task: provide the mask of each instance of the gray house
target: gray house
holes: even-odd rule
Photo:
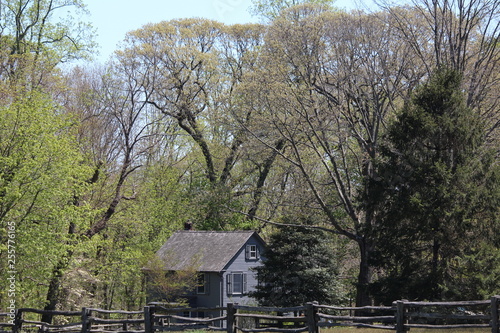
[[[191,267],[195,267],[199,273],[200,282],[195,291],[189,292],[188,299],[191,307],[225,307],[227,303],[256,304],[254,300],[248,296],[248,292],[253,291],[257,283],[255,272],[251,269],[262,264],[261,254],[265,246],[264,240],[254,231],[241,231],[223,232],[186,230],[174,233],[156,253],[164,265],[166,271],[177,271]]]

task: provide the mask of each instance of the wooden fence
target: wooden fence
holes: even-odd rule
[[[454,330],[460,328],[464,329],[481,328],[495,333],[499,333],[499,314],[500,296],[494,296],[490,300],[482,301],[440,302],[420,302],[398,301],[389,306],[345,307],[322,305],[313,302],[302,306],[285,308],[257,307],[230,304],[226,307],[214,308],[182,308],[170,307],[159,304],[150,304],[141,311],[113,311],[89,308],[84,308],[80,311],[47,311],[26,308],[18,309],[11,313],[0,313],[0,333],[23,333],[27,332],[48,333],[150,333],[201,329],[217,331],[252,333],[264,332],[297,333],[301,332],[318,333],[323,328],[345,326],[391,330],[400,333],[410,331],[414,328],[434,328]],[[42,322],[39,318],[45,314],[53,315],[53,324]]]

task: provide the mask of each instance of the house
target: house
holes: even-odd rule
[[[225,307],[227,303],[254,304],[257,302],[249,297],[248,293],[254,290],[257,284],[256,273],[251,269],[262,264],[261,254],[265,246],[264,240],[254,231],[232,231],[228,232],[184,230],[175,232],[156,253],[167,271],[174,271],[185,270],[194,266],[199,273],[199,284],[194,291],[190,292],[188,296],[190,307]]]

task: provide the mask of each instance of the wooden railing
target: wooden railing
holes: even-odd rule
[[[99,309],[84,308],[80,311],[50,311],[27,308],[16,309],[14,316],[12,313],[0,314],[0,316],[7,317],[8,321],[0,324],[0,332],[18,333],[25,332],[52,333],[69,333],[73,332],[90,333],[106,333],[110,332],[115,333],[121,332],[136,333],[144,333],[144,318],[143,311],[125,311],[117,310],[111,311]],[[31,318],[48,314],[53,317],[54,324]]]
[[[225,322],[229,316],[226,315],[227,307],[203,308],[188,308],[168,307],[161,305],[152,305],[144,307],[145,321],[145,332],[166,331],[193,330],[196,329],[205,329],[221,331],[226,331]]]
[[[246,306],[237,304],[230,304],[226,307],[210,308],[195,308],[171,307],[160,304],[151,304],[138,311],[105,310],[89,308],[84,308],[80,311],[48,311],[25,308],[8,313],[0,313],[0,333],[21,333],[26,332],[49,333],[153,333],[163,331],[175,331],[203,329],[233,333],[242,332],[246,333],[269,332],[296,333],[304,332],[319,333],[321,328],[345,326],[391,330],[401,333],[417,328],[436,328],[449,330],[479,328],[487,329],[494,333],[500,333],[499,324],[499,314],[500,296],[494,296],[490,300],[482,301],[440,302],[420,302],[398,301],[389,306],[341,307],[308,303],[303,306],[284,308]],[[54,324],[45,323],[37,319],[45,314],[52,314]]]

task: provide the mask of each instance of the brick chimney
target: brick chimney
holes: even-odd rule
[[[185,222],[184,225],[184,229],[185,231],[189,231],[193,230],[193,226],[192,222]]]

